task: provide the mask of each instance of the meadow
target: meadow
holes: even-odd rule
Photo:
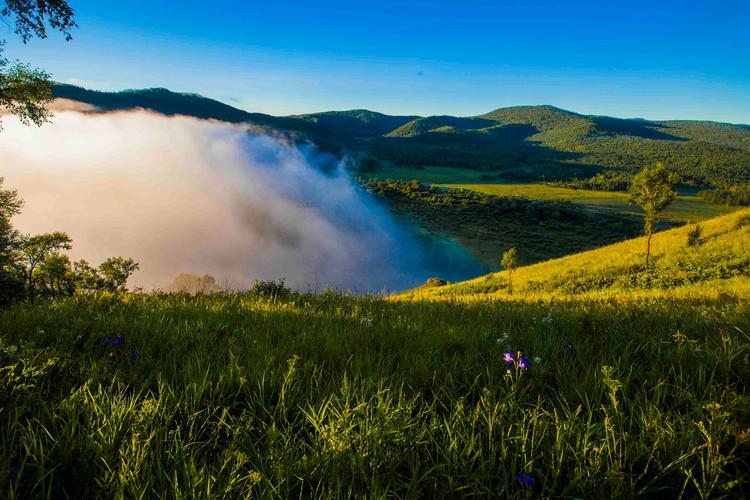
[[[517,196],[539,201],[569,201],[584,208],[593,214],[626,215],[640,215],[639,209],[627,202],[628,194],[624,192],[602,191],[586,189],[574,189],[549,185],[542,182],[529,182],[505,179],[496,173],[472,169],[436,166],[412,167],[382,167],[375,171],[361,174],[366,179],[408,181],[415,179],[425,183],[456,189],[465,189],[496,196]],[[664,218],[670,222],[679,223],[696,222],[734,211],[738,208],[711,203],[698,196],[696,188],[680,187],[675,201],[664,211]]]
[[[498,184],[476,183],[439,183],[445,187],[471,190],[483,193],[501,196],[523,196],[530,199],[562,201],[567,200],[583,207],[593,213],[603,213],[640,216],[640,209],[628,203],[628,194],[624,192],[601,191],[582,189],[574,189],[552,186],[541,183],[508,183]],[[738,208],[711,203],[701,198],[686,188],[675,199],[663,214],[664,219],[672,222],[681,223],[696,222],[734,211]]]
[[[462,496],[535,498],[742,497],[750,494],[750,336],[750,283],[746,267],[726,278],[710,273],[678,284],[606,285],[579,292],[528,287],[544,266],[569,270],[574,280],[618,264],[603,257],[639,260],[640,239],[516,271],[519,292],[503,290],[504,272],[488,277],[495,290],[473,289],[475,282],[436,287],[394,297],[356,296],[341,293],[299,294],[276,288],[277,294],[231,293],[196,295],[152,293],[96,294],[34,304],[18,304],[0,312],[2,364],[0,383],[0,490],[6,498],[107,498],[376,497],[434,498]],[[738,242],[713,260],[726,264],[746,260],[750,210],[707,222],[702,243],[684,250],[687,227],[660,233],[654,239],[656,266],[675,251],[695,263],[731,238]]]

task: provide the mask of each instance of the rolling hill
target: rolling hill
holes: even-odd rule
[[[243,111],[215,100],[192,94],[178,93],[163,89],[130,90],[121,92],[99,92],[61,84],[54,86],[53,96],[92,104],[103,110],[144,108],[168,115],[178,114],[235,122],[245,122],[292,134],[300,140],[310,140],[322,149],[336,153],[346,152],[359,158],[364,169],[370,171],[397,166],[405,167],[438,166],[492,172],[506,179],[527,180],[565,180],[590,177],[600,172],[622,172],[628,174],[649,163],[662,160],[681,174],[686,181],[702,185],[719,182],[738,183],[750,181],[750,126],[698,121],[655,121],[584,115],[549,106],[523,106],[498,109],[476,117],[431,116],[392,116],[365,110],[336,111],[281,117]]]
[[[693,244],[688,244],[688,233],[697,226],[693,224],[657,233],[652,242],[653,268],[647,272],[643,267],[643,257],[645,253],[645,239],[640,237],[600,248],[520,268],[513,272],[513,294],[509,293],[508,271],[489,274],[466,282],[436,287],[426,286],[403,293],[402,298],[441,300],[490,300],[507,299],[534,300],[556,298],[575,297],[579,300],[586,294],[615,296],[619,294],[624,295],[642,290],[678,290],[682,287],[695,291],[696,284],[715,291],[714,285],[732,283],[740,284],[746,289],[750,280],[750,208],[704,221],[698,225],[701,229],[701,237]]]

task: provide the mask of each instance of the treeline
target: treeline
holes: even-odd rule
[[[565,222],[579,222],[583,216],[570,201],[549,201],[531,200],[527,198],[518,196],[495,196],[468,190],[437,187],[423,184],[416,180],[408,181],[387,181],[368,181],[364,182],[365,189],[378,196],[392,200],[398,196],[404,197],[423,206],[444,207],[451,207],[498,217],[510,214],[522,215],[526,220],[543,221],[555,220]]]
[[[703,190],[698,193],[702,198],[713,203],[731,206],[750,206],[750,183],[738,184],[717,183],[712,189]]]
[[[105,260],[97,267],[93,267],[85,260],[73,261],[63,252],[72,248],[72,239],[65,232],[55,232],[32,235],[23,235],[14,228],[11,222],[12,217],[20,213],[23,203],[15,190],[3,189],[4,178],[0,178],[0,307],[16,301],[28,300],[32,302],[40,298],[50,298],[69,297],[79,293],[88,293],[98,291],[106,291],[115,292],[124,290],[128,279],[139,267],[133,259],[120,257],[112,257]]]
[[[582,189],[613,192],[616,191],[627,191],[630,183],[631,176],[623,173],[609,172],[604,172],[587,179],[574,179],[570,181],[554,181],[546,183],[551,186],[563,187],[573,189]]]

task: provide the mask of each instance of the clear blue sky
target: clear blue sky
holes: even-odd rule
[[[476,115],[504,105],[550,104],[579,112],[627,117],[703,119],[750,123],[750,0],[563,1],[557,0],[372,1],[368,0],[228,1],[129,1],[71,0],[79,26],[69,44],[58,35],[23,46],[5,25],[0,24],[0,37],[8,40],[5,54],[51,71],[55,79],[99,89],[158,87],[200,93],[248,110],[285,114],[337,109],[366,108],[394,114],[437,114]]]

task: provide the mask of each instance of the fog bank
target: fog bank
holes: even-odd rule
[[[0,134],[0,176],[6,177],[6,187],[17,188],[26,205],[14,224],[23,232],[67,231],[74,240],[71,258],[84,258],[95,264],[112,255],[134,257],[142,266],[130,284],[151,288],[164,287],[181,272],[210,273],[221,286],[246,287],[256,279],[286,279],[287,284],[302,290],[331,286],[358,291],[387,291],[413,286],[434,275],[458,280],[481,272],[481,267],[455,244],[422,240],[400,224],[368,194],[364,193],[333,158],[306,147],[298,148],[277,137],[239,126],[184,117],[167,117],[143,111],[95,114],[61,111],[45,127],[25,127],[12,117],[3,117],[4,129]]]

